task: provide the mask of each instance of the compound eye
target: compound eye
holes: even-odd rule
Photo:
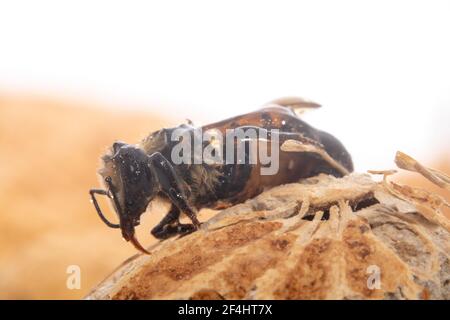
[[[114,141],[113,146],[114,153],[117,153],[120,149],[122,147],[125,145],[127,145],[123,142],[117,141],[119,142],[115,142]]]

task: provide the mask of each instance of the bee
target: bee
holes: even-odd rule
[[[171,205],[167,215],[150,231],[153,236],[162,240],[178,235],[184,235],[199,229],[201,225],[196,214],[201,208],[223,209],[252,198],[270,187],[293,182],[323,173],[341,177],[353,171],[352,158],[340,141],[331,134],[317,129],[300,119],[299,115],[305,110],[320,107],[317,103],[294,97],[275,100],[256,111],[197,128],[191,122],[172,128],[165,128],[152,133],[136,145],[116,141],[102,158],[103,167],[98,172],[104,184],[104,189],[90,189],[90,195],[95,208],[100,218],[108,227],[120,229],[124,239],[131,242],[140,252],[150,254],[137,240],[135,234],[135,227],[140,224],[140,218],[152,201],[157,197],[163,198],[169,201]],[[227,137],[230,130],[249,130],[249,129],[264,133],[264,138],[254,137],[235,138],[231,144],[216,146],[217,156],[222,160],[238,149],[238,144],[243,144],[244,161],[207,161],[195,162],[196,153],[190,156],[191,162],[182,162],[174,160],[174,151],[182,140],[186,142],[202,132],[213,131]],[[263,174],[263,170],[267,165],[258,156],[254,162],[249,161],[254,150],[248,145],[256,140],[260,140],[262,146],[270,146],[273,154],[277,153],[277,171],[271,175]],[[99,205],[95,195],[108,196],[120,223],[114,224],[106,218]],[[216,145],[216,139],[202,141],[202,149]],[[181,214],[186,215],[192,223],[180,223]],[[182,133],[182,139],[174,140],[173,136],[175,132]]]

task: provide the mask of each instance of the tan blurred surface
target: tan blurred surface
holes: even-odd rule
[[[89,201],[88,190],[98,185],[96,173],[100,156],[113,141],[122,140],[133,143],[155,129],[174,124],[149,114],[140,113],[114,112],[79,103],[33,96],[27,97],[0,95],[0,298],[13,299],[71,299],[82,298],[95,285],[106,277],[122,262],[137,251],[129,244],[122,241],[119,231],[107,228],[99,219]],[[148,231],[162,216],[166,207],[158,204],[151,207],[152,215],[144,215],[144,226],[138,230],[139,239],[146,245],[154,241]],[[69,265],[77,265],[81,267],[82,290],[69,290],[66,286],[67,275],[66,270]],[[445,193],[415,174],[407,174],[398,179],[435,190],[448,197]],[[441,160],[433,164],[436,168],[449,173],[448,155],[441,154]]]
[[[134,143],[151,131],[166,125],[161,118],[145,114],[107,111],[78,103],[47,99],[42,97],[23,97],[0,94],[0,294],[0,298],[34,299],[39,298],[81,298],[125,259],[135,253],[135,249],[129,244],[122,241],[119,231],[107,228],[99,219],[89,201],[88,189],[99,185],[96,174],[100,156],[115,139]],[[81,290],[67,290],[66,285],[66,270],[69,265],[78,265],[81,269]],[[144,243],[149,243],[151,238],[147,230],[141,230],[145,235]],[[150,224],[156,222],[158,214],[151,216]]]

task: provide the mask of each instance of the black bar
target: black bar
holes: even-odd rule
[[[55,316],[59,319],[64,318],[68,315],[73,319],[85,319],[94,312],[98,312],[102,317],[111,316],[127,319],[139,318],[164,320],[169,319],[264,319],[283,317],[283,319],[308,319],[329,315],[346,319],[354,317],[360,320],[368,316],[382,320],[389,318],[398,313],[403,320],[410,316],[417,316],[423,309],[430,317],[448,313],[449,301],[274,301],[270,300],[258,301],[191,301],[187,301],[0,301],[0,307],[3,314],[10,314],[16,317],[31,311],[35,316],[41,313],[46,316]]]

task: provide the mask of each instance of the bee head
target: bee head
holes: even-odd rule
[[[143,150],[133,145],[126,144],[121,142],[115,142],[109,152],[102,158],[103,162],[103,168],[98,171],[102,179],[106,190],[98,190],[93,193],[99,193],[109,197],[116,213],[119,219],[119,224],[113,224],[107,220],[100,209],[94,195],[92,198],[97,211],[101,218],[108,226],[121,229],[123,238],[128,241],[131,241],[135,247],[144,252],[148,253],[138,242],[135,237],[135,226],[139,225],[140,221],[140,217],[146,210],[148,205],[155,196],[157,191],[149,164],[148,157]]]

